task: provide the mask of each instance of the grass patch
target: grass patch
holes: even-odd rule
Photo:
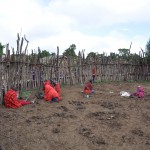
[[[24,89],[22,89],[19,93],[19,97],[21,97],[25,99],[29,97],[34,91],[37,91],[37,89],[28,90]]]
[[[20,97],[25,98],[29,97],[30,94],[31,96],[32,91],[20,91],[19,96]]]

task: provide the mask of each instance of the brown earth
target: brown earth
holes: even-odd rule
[[[34,104],[24,106],[18,109],[7,109],[3,106],[0,106],[0,150],[146,150],[150,149],[150,93],[149,95],[150,87],[148,83],[143,83],[141,84],[144,88],[146,94],[144,99],[121,97],[120,95],[120,91],[127,91],[134,92],[138,83],[123,83],[118,82],[116,83],[103,83],[94,85],[95,93],[89,98],[85,98],[81,91],[84,87],[80,85],[72,86],[66,86],[62,88],[62,94],[63,100],[58,103],[50,103],[43,100],[39,100]]]

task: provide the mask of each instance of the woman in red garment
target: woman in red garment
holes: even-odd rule
[[[61,95],[61,91],[60,84],[58,82],[51,80],[50,80],[52,84],[53,87],[59,95],[60,96]]]
[[[142,86],[138,86],[137,89],[138,90],[134,93],[129,96],[132,97],[144,98],[144,90]]]
[[[92,85],[92,80],[89,80],[89,82],[87,82],[83,92],[86,94],[89,94],[94,92]]]
[[[93,83],[95,80],[96,72],[96,68],[94,68],[96,67],[92,68],[92,73]]]
[[[4,99],[5,107],[10,108],[18,108],[24,105],[28,105],[29,104],[34,103],[34,101],[30,102],[28,100],[28,102],[24,100],[19,100],[17,97],[18,91],[16,87],[11,87],[11,89],[5,93],[7,94],[4,95]]]
[[[52,101],[53,102],[62,100],[61,99],[61,98],[54,88],[50,85],[50,82],[46,80],[44,83],[44,99],[47,101]]]

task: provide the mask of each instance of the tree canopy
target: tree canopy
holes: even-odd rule
[[[50,56],[50,55],[49,51],[46,50],[42,50],[42,53],[41,51],[40,56],[41,58],[45,57]]]
[[[0,43],[0,55],[3,55],[3,50],[5,47],[6,46],[2,45],[1,41]]]
[[[42,50],[42,52],[39,48],[38,55],[40,58],[51,56],[56,56],[56,53],[52,52],[51,54],[50,52],[46,50]]]
[[[147,42],[146,47],[145,55],[148,63],[150,63],[150,38]]]
[[[87,56],[87,58],[95,58],[96,57],[96,53],[94,52],[90,52]]]
[[[130,54],[130,50],[125,48],[120,48],[122,49],[118,49],[119,53],[120,56],[124,57],[128,57]]]
[[[150,39],[149,39],[146,45],[146,56],[150,56]]]
[[[71,45],[70,46],[67,50],[66,48],[65,53],[64,51],[63,55],[68,56],[76,57],[76,52],[75,54],[76,46],[77,45],[73,44]]]

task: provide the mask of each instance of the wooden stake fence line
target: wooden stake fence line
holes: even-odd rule
[[[138,56],[141,56],[137,59],[133,58],[128,62],[123,60],[119,58],[114,60],[107,56],[95,56],[94,58],[90,57],[85,59],[84,49],[79,53],[77,57],[65,56],[59,57],[59,47],[57,47],[57,52],[56,56],[52,56],[43,58],[41,58],[33,53],[33,49],[31,55],[28,55],[28,49],[27,49],[29,41],[25,37],[21,39],[18,33],[17,38],[17,48],[16,53],[12,47],[12,55],[10,55],[9,44],[7,44],[6,51],[6,57],[0,60],[0,66],[1,70],[0,79],[0,87],[6,91],[13,85],[19,85],[19,90],[24,89],[28,89],[41,88],[42,84],[45,79],[52,79],[56,80],[61,84],[73,85],[76,84],[85,84],[88,80],[92,78],[92,70],[94,66],[96,69],[96,80],[103,81],[115,81],[138,80],[149,80],[150,66],[145,61],[143,53]],[[26,45],[25,50],[22,50],[24,41],[26,41]],[[38,48],[38,52],[41,52],[40,48]],[[20,44],[20,39],[22,40]],[[1,94],[2,96],[2,91]]]
[[[73,66],[69,66],[72,62],[68,60],[68,68],[62,66],[57,68],[59,71],[59,73],[54,72],[56,68],[46,66],[42,64],[40,65],[42,66],[39,65],[27,63],[18,63],[12,62],[14,63],[6,62],[1,62],[0,64],[2,72],[1,73],[1,79],[3,78],[10,82],[14,81],[13,78],[15,78],[18,83],[20,79],[22,79],[26,80],[27,76],[31,78],[31,74],[30,73],[35,70],[37,73],[36,80],[38,75],[40,79],[40,72],[45,71],[45,78],[47,78],[51,77],[56,79],[60,77],[57,76],[60,75],[60,72],[62,72],[67,76],[71,76],[69,77],[74,78],[74,83],[75,81],[75,77],[76,77],[78,73],[78,76],[81,83],[83,80],[83,75],[85,79],[86,76],[91,76],[92,65],[85,65]],[[127,75],[127,79],[134,75],[135,77],[140,76],[141,79],[143,75],[144,76],[147,76],[149,72],[149,66],[145,65],[135,65],[125,64],[127,65],[121,64],[98,64],[97,67],[97,76],[100,77],[105,76],[104,80],[108,80],[109,76],[115,76],[112,78],[116,79],[118,74],[123,75]],[[71,81],[70,81],[71,83],[73,82]]]

